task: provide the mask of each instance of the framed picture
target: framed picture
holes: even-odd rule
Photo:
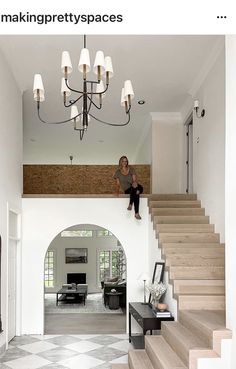
[[[163,282],[164,274],[165,262],[155,262],[153,274],[152,280],[152,284],[154,283],[158,283]],[[151,293],[149,296],[149,304],[151,301]]]
[[[87,263],[88,261],[88,249],[86,248],[66,248],[65,251],[65,263]]]

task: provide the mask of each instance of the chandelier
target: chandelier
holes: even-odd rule
[[[62,54],[61,68],[63,75],[61,83],[61,94],[63,97],[63,103],[65,108],[70,108],[70,118],[61,121],[49,122],[43,119],[40,114],[40,108],[41,104],[45,99],[45,92],[41,75],[36,73],[34,77],[33,93],[34,99],[37,103],[37,113],[40,121],[47,124],[62,124],[72,122],[74,129],[80,133],[80,140],[82,140],[85,132],[87,131],[91,118],[101,123],[112,126],[126,126],[130,121],[131,100],[134,98],[134,93],[131,81],[127,79],[124,83],[121,93],[121,106],[125,108],[126,120],[124,123],[114,123],[99,119],[94,113],[92,108],[96,109],[95,111],[102,109],[102,101],[108,89],[110,81],[114,74],[111,57],[109,56],[104,57],[104,53],[101,51],[97,51],[93,67],[93,71],[97,76],[97,80],[90,80],[87,76],[91,69],[89,51],[86,47],[86,36],[84,36],[84,46],[80,54],[78,69],[83,75],[83,81],[81,89],[72,88],[69,83],[68,77],[72,72],[73,69],[70,56],[68,51],[63,51]],[[68,98],[72,92],[76,95],[68,101]],[[99,99],[95,102],[95,97]],[[81,105],[79,109],[78,108],[79,103]]]

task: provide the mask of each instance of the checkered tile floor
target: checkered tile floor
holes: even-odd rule
[[[110,369],[112,363],[127,363],[128,359],[128,350],[133,349],[133,345],[129,344],[127,335],[46,335],[42,336],[33,335],[27,336],[16,337],[9,343],[9,348],[4,355],[0,357],[0,369],[35,369],[39,368],[44,369],[87,369],[91,368],[102,369]]]

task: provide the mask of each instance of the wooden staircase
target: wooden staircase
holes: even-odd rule
[[[221,353],[221,340],[231,338],[231,331],[225,328],[225,294],[224,271],[224,244],[220,244],[220,236],[214,232],[214,225],[209,224],[209,219],[197,198],[195,194],[189,195],[181,194],[163,195],[150,195],[149,202],[149,208],[155,231],[169,275],[169,281],[173,286],[173,297],[177,299],[178,307],[178,321],[170,322],[162,322],[161,336],[145,336],[145,350],[130,350],[128,356],[128,364],[113,364],[111,369],[197,369],[197,358],[218,358]]]

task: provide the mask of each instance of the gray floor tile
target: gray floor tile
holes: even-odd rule
[[[128,353],[109,347],[104,347],[85,353],[88,355],[98,359],[103,360],[108,362],[125,355]]]
[[[80,341],[78,338],[67,335],[63,335],[61,336],[55,337],[47,340],[47,343],[48,342],[61,346],[66,346],[66,345],[74,343]]]
[[[109,345],[120,341],[120,339],[110,335],[100,335],[102,336],[95,337],[90,339],[90,341],[96,343],[104,345]]]
[[[15,347],[5,351],[7,352],[3,355],[5,356],[0,357],[0,363],[1,363],[12,360],[17,359],[21,357],[29,355],[29,353],[17,347]],[[1,365],[0,367],[1,369]]]
[[[50,364],[42,367],[39,369],[67,369],[69,368],[62,365],[56,363],[52,363],[54,364]]]
[[[75,355],[78,355],[78,352],[61,347],[60,347],[43,352],[39,354],[37,355],[40,356],[52,362],[58,362],[64,359],[66,359]]]
[[[14,339],[10,341],[10,345],[13,346],[18,346],[26,344],[35,343],[33,342],[37,342],[40,340],[36,338],[29,335],[22,335],[24,336],[14,337]]]

